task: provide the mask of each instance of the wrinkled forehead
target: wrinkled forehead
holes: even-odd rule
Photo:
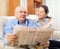
[[[26,9],[22,6],[18,6],[17,8],[16,6],[15,12],[21,11],[25,11],[26,13]]]

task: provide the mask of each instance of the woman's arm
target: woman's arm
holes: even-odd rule
[[[43,25],[41,29],[45,29],[46,28],[51,27],[52,19],[49,19],[45,25]]]

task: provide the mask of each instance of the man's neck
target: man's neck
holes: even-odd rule
[[[24,24],[25,24],[25,19],[23,22],[21,19],[21,23]]]

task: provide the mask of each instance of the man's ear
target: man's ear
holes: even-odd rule
[[[16,10],[15,12],[14,10],[14,16],[18,15],[17,14]]]

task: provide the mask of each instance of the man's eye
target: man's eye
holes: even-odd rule
[[[20,11],[20,13],[26,13],[26,11]]]
[[[22,13],[22,11],[19,12]]]
[[[26,11],[23,12],[26,13]]]

